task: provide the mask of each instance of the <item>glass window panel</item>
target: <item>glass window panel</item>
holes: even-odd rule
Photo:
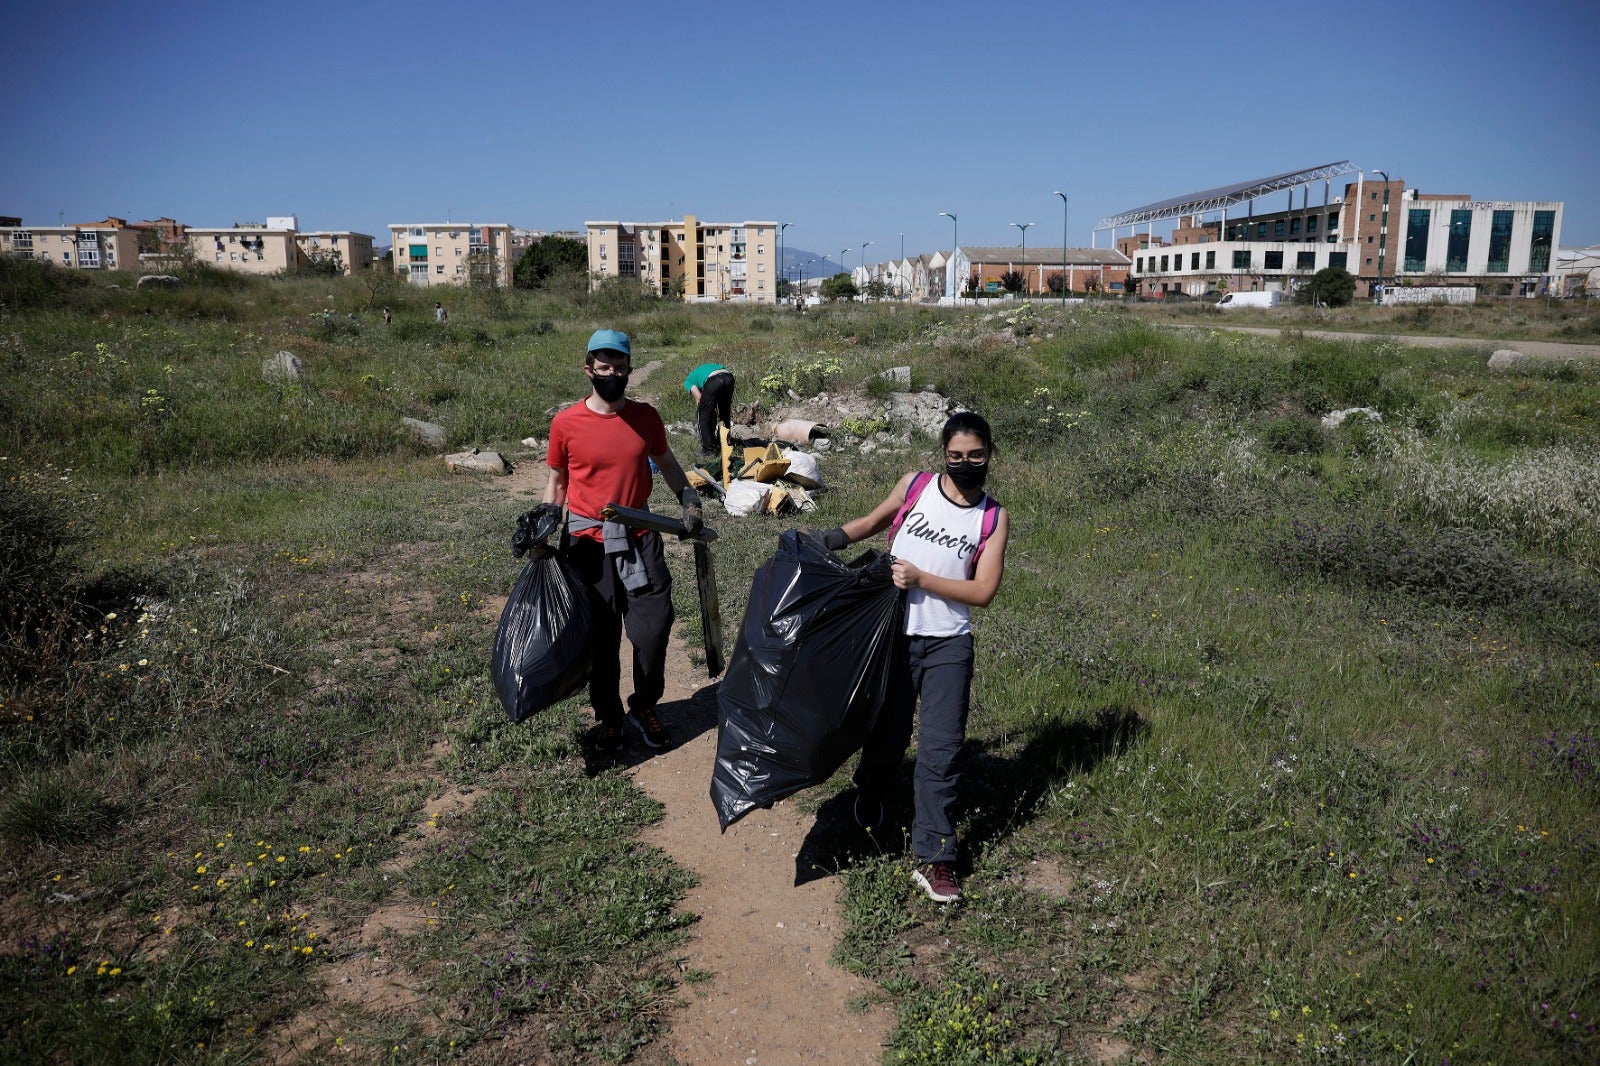
[[[1446,267],[1447,272],[1466,272],[1472,225],[1472,211],[1468,209],[1451,210]]]
[[[1428,233],[1431,217],[1431,209],[1411,209],[1408,214],[1404,260],[1404,269],[1408,272],[1422,272],[1426,270],[1426,264]]]
[[[1513,212],[1509,210],[1495,210],[1492,215],[1487,266],[1487,272],[1502,273],[1509,271],[1509,263],[1513,224]]]
[[[1529,270],[1533,272],[1545,272],[1548,268],[1553,235],[1555,211],[1535,211],[1531,235]]]
[[[1264,270],[1281,270],[1283,267],[1283,261],[1284,253],[1280,250],[1268,251],[1264,253]]]
[[[1235,250],[1232,255],[1232,267],[1236,270],[1249,270],[1251,266],[1251,253],[1247,250]]]

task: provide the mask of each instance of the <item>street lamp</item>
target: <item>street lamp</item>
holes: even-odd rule
[[[846,254],[853,249],[847,248],[842,249],[839,263],[840,271],[848,275],[848,270],[845,261]]]
[[[1062,304],[1064,308],[1068,294],[1068,271],[1067,267],[1068,197],[1064,192],[1056,191],[1054,195],[1059,196],[1063,202],[1063,228],[1061,281],[1062,285]]]
[[[1036,223],[1030,221],[1029,223],[1010,223],[1012,227],[1017,227],[1021,233],[1021,263],[1022,269],[1021,273],[1023,284],[1023,296],[1026,300],[1028,293],[1028,286],[1026,272],[1026,246],[1025,239],[1026,229]]]
[[[958,222],[956,214],[942,211],[938,215],[950,218],[953,225],[953,245],[951,257],[946,266],[947,283],[953,299],[957,293],[953,269],[956,248],[959,249]]]
[[[787,270],[783,252],[783,238],[784,232],[793,222],[784,222],[779,226],[778,233],[778,263],[780,276],[786,276]]]
[[[866,248],[875,242],[867,241],[860,247],[861,255],[861,268],[863,275],[863,284],[864,286],[867,278],[865,267],[865,262]]]
[[[1383,283],[1385,264],[1385,251],[1387,231],[1388,213],[1390,199],[1389,176],[1385,171],[1375,169],[1374,173],[1382,175],[1384,182],[1382,207],[1380,225],[1377,271],[1377,302],[1381,304],[1383,296]],[[1359,214],[1356,220],[1359,226]]]

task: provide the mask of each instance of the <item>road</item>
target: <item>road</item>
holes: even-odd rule
[[[1185,323],[1183,328],[1222,329],[1275,337],[1290,328],[1304,336],[1322,339],[1368,341],[1391,339],[1413,346],[1444,347],[1475,347],[1490,351],[1507,348],[1519,351],[1535,359],[1600,359],[1600,344],[1584,344],[1529,340],[1499,340],[1385,333],[1373,333],[1304,329],[1291,326],[1278,328],[1238,326],[1209,323],[1203,325]]]

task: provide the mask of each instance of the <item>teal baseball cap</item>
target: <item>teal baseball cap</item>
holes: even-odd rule
[[[621,331],[610,329],[599,329],[592,334],[588,342],[587,351],[592,352],[604,350],[618,352],[631,358],[631,347],[628,335]]]

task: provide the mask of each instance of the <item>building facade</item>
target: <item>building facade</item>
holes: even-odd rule
[[[1117,240],[1133,258],[1135,292],[1148,296],[1260,290],[1290,291],[1321,268],[1338,267],[1357,277],[1357,296],[1376,297],[1383,287],[1415,283],[1473,285],[1495,295],[1533,295],[1547,287],[1560,234],[1562,202],[1478,202],[1463,194],[1432,194],[1406,188],[1403,181],[1365,181],[1345,185],[1344,196],[1312,206],[1307,195],[1297,207],[1291,191],[1287,209],[1203,223],[1192,217],[1180,218],[1169,241],[1138,235]]]
[[[1067,292],[1121,293],[1126,285],[1131,264],[1127,256],[1115,249],[1042,247],[1023,250],[1019,247],[965,247],[957,249],[952,258],[952,271],[962,293],[972,290],[993,292],[1001,290],[1003,275],[1014,272],[1022,276],[1024,294],[1057,293],[1064,278]]]
[[[194,261],[220,269],[262,276],[274,275],[298,269],[301,263],[295,230],[256,224],[241,224],[225,228],[187,228],[185,235],[188,250]]]
[[[117,220],[107,222],[65,226],[20,226],[0,228],[0,254],[46,261],[64,269],[103,270],[135,270],[139,263],[139,231]]]
[[[312,232],[297,232],[295,238],[301,264],[331,261],[338,263],[340,274],[348,276],[373,268],[373,236],[351,231],[316,231]]]
[[[479,224],[447,222],[426,224],[393,224],[389,226],[393,270],[418,286],[459,285],[472,281],[509,289],[517,254],[513,247],[513,228],[508,224]]]
[[[633,279],[659,295],[678,296],[689,302],[712,300],[775,304],[777,291],[776,221],[764,220],[737,222],[703,222],[688,214],[680,221],[643,222],[593,221],[585,222],[591,288],[611,278]]]

